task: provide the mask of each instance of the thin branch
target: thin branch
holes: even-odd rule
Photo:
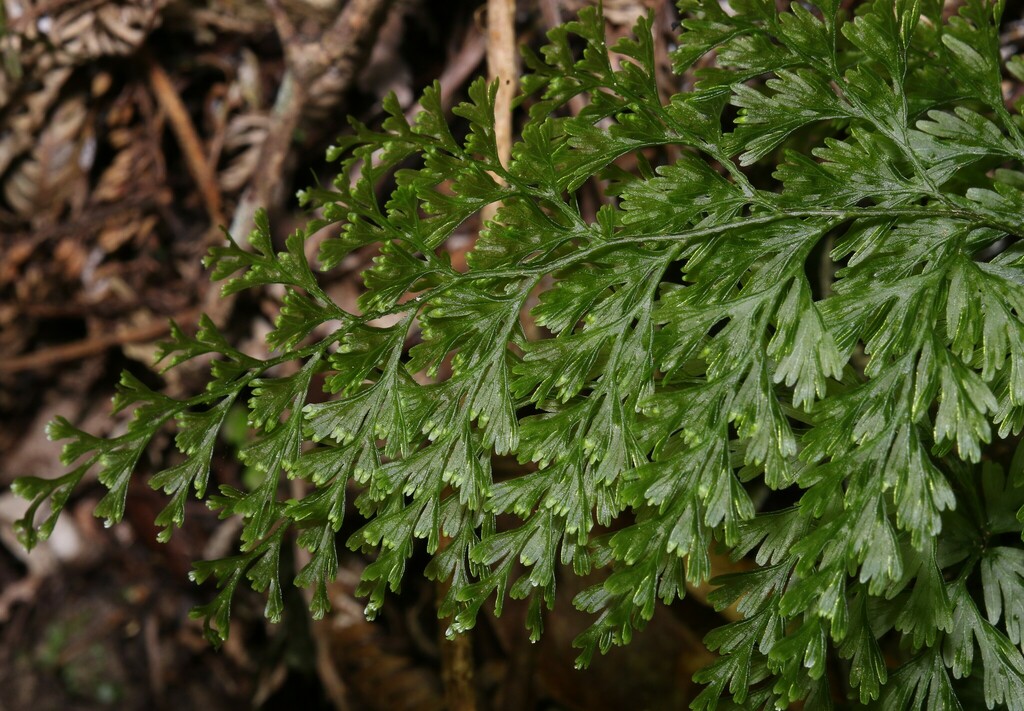
[[[109,348],[132,343],[143,343],[155,340],[169,331],[169,321],[161,318],[152,321],[141,326],[109,334],[102,335],[35,351],[0,362],[0,375],[32,370],[42,370],[57,364],[77,360],[102,353]],[[190,309],[174,316],[174,321],[191,322],[198,318],[198,310]]]
[[[201,141],[185,106],[164,69],[150,56],[146,56],[149,82],[157,101],[167,114],[173,132],[182,150],[187,168],[196,182],[213,227],[225,224],[221,195],[213,167],[209,164]]]

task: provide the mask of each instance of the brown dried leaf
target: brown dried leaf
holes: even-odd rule
[[[157,216],[144,214],[139,211],[128,216],[122,217],[116,220],[109,220],[99,234],[98,241],[100,248],[107,254],[111,254],[133,239],[137,242],[154,231],[159,221]]]
[[[235,116],[229,121],[225,135],[223,149],[225,155],[230,156],[227,167],[220,171],[218,181],[222,190],[227,193],[239,190],[246,185],[259,166],[260,153],[270,125],[269,117],[263,115],[252,113]]]
[[[61,67],[45,73],[41,81],[41,86],[17,105],[9,108],[10,113],[5,119],[5,126],[8,130],[0,137],[0,176],[6,171],[13,161],[31,148],[35,142],[38,131],[42,128],[51,107],[72,71],[71,67]]]
[[[105,142],[117,152],[97,180],[90,199],[92,205],[106,204],[126,206],[132,198],[154,193],[159,187],[161,168],[145,127],[138,122],[139,112],[136,105],[138,95],[129,89],[121,94],[107,113]],[[128,208],[105,219],[99,228],[98,245],[106,255],[114,252],[130,241],[140,242],[151,234],[159,222],[158,218],[144,208]]]
[[[159,23],[163,0],[134,0],[130,2],[81,2],[62,8],[55,16],[44,15],[50,21],[43,23],[47,37],[61,55],[73,64],[103,56],[124,56],[132,53],[140,47],[148,35]]]
[[[53,113],[50,121],[40,135],[34,149],[8,174],[3,183],[3,196],[15,213],[35,223],[52,220],[60,215],[68,204],[80,207],[84,202],[87,190],[86,177],[91,164],[88,123],[89,114],[84,97],[74,96],[60,103]]]
[[[141,131],[122,129],[108,135],[109,143],[115,147],[124,146],[115,156],[101,175],[93,191],[92,203],[116,203],[130,196],[139,194],[141,185],[148,186],[154,184],[155,161],[142,136]]]

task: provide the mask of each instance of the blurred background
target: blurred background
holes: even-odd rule
[[[246,590],[236,599],[230,640],[220,651],[210,647],[188,611],[214,594],[187,581],[192,560],[230,555],[239,529],[192,500],[184,528],[165,545],[156,543],[153,519],[165,502],[145,484],[149,473],[165,467],[175,451],[169,435],[154,440],[130,490],[126,522],[107,531],[90,514],[103,489],[91,480],[74,495],[52,538],[27,557],[10,530],[26,506],[7,489],[17,475],[60,475],[59,447],[45,438],[45,424],[58,413],[96,435],[119,434],[125,420],[110,417],[110,397],[122,368],[177,397],[203,388],[203,368],[180,367],[162,377],[153,367],[154,350],[172,318],[187,329],[205,312],[248,353],[259,354],[282,295],[269,289],[222,301],[199,262],[206,250],[223,239],[219,226],[244,237],[256,206],[267,206],[277,240],[308,220],[295,199],[296,190],[334,178],[324,149],[347,128],[347,114],[371,125],[381,120],[380,99],[392,91],[411,116],[422,88],[440,78],[446,110],[462,99],[472,77],[488,73],[515,78],[519,43],[540,47],[549,28],[573,15],[586,0],[270,0],[0,0],[0,710],[277,708],[299,704],[311,709],[557,709],[682,708],[692,693],[689,677],[709,659],[699,639],[722,620],[693,599],[666,611],[633,645],[599,660],[585,673],[573,671],[572,639],[586,624],[568,602],[585,583],[567,575],[542,642],[531,646],[523,626],[524,611],[511,605],[501,619],[485,615],[468,640],[446,643],[435,615],[435,587],[420,574],[426,560],[414,559],[403,590],[371,625],[352,593],[366,560],[344,552],[329,618],[311,624],[301,590],[289,590],[285,622],[267,625],[260,596]],[[655,12],[660,67],[667,91],[681,82],[668,71],[667,53],[677,17],[671,3],[657,0],[604,0],[609,36],[626,34],[640,13]],[[247,433],[242,410],[214,462],[212,483],[245,486],[247,474],[231,453]],[[369,251],[323,277],[325,287],[340,305],[353,310]],[[478,225],[468,223],[453,250],[469,250]],[[353,513],[341,539],[359,525]]]

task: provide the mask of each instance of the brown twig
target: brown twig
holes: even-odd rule
[[[487,11],[487,55],[489,76],[493,80],[497,79],[499,83],[495,106],[495,133],[499,156],[502,164],[507,165],[511,153],[512,137],[512,104],[518,81],[518,70],[516,54],[515,21],[515,0],[488,0]]]
[[[474,685],[474,671],[472,649],[468,636],[464,634],[451,641],[442,644],[442,679],[444,687],[446,706],[451,711],[474,711],[477,707]]]
[[[187,167],[198,186],[205,206],[213,226],[223,225],[225,221],[220,194],[213,168],[204,154],[202,143],[197,133],[186,108],[166,72],[152,57],[147,57],[149,82],[158,103],[167,115],[173,132],[182,150]]]
[[[144,343],[160,337],[169,331],[169,322],[164,319],[155,319],[150,322],[138,327],[127,329],[111,334],[107,334],[46,348],[2,361],[0,361],[0,374],[8,374],[31,370],[41,370],[51,366],[70,361],[77,360],[101,353],[111,347],[132,343]],[[197,319],[198,311],[193,308],[173,317],[177,321],[192,322]]]
[[[450,639],[445,636],[443,623],[439,628],[439,640],[441,675],[446,708],[450,711],[477,711],[477,702],[472,641],[471,633],[467,632],[461,633]],[[437,600],[439,601],[448,593],[451,583],[445,580],[437,584]],[[442,537],[442,548],[447,546],[450,542],[446,537]]]
[[[515,15],[515,0],[488,0],[487,9],[487,56],[489,79],[498,81],[498,89],[495,101],[495,136],[499,160],[503,166],[507,166],[511,155],[512,137],[512,104],[518,81],[518,68],[516,60]],[[493,218],[498,208],[498,204],[489,204],[481,212],[481,220],[483,224]]]
[[[351,0],[328,29],[319,37],[309,40],[301,36],[279,0],[266,0],[283,47],[288,67],[277,93],[266,137],[260,151],[258,163],[261,167],[252,183],[244,193],[235,211],[229,231],[238,238],[252,230],[252,218],[257,207],[273,208],[281,197],[280,188],[285,184],[285,166],[293,137],[305,113],[311,92],[319,80],[329,73],[334,91],[343,93],[354,81],[372,46],[377,30],[384,20],[393,0]]]

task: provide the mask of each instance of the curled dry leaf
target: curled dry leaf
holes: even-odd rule
[[[86,100],[80,96],[69,97],[57,106],[61,92],[76,65],[104,56],[129,54],[137,50],[158,22],[165,0],[133,0],[121,2],[95,2],[91,0],[53,3],[40,0],[4,0],[4,14],[9,22],[0,40],[0,54],[6,71],[0,73],[0,118],[8,129],[0,139],[0,193],[13,212],[38,224],[60,213],[70,202],[80,205],[86,198],[84,179],[90,170],[95,152],[95,140],[88,129]]]
[[[142,43],[159,21],[161,8],[165,3],[161,0],[132,0],[128,2],[80,2],[66,5],[52,15],[40,14],[36,23],[54,47],[73,64],[103,56],[132,54]]]
[[[86,197],[86,179],[95,150],[89,150],[90,140],[89,113],[84,97],[72,96],[58,106],[40,135],[37,144],[26,157],[13,168],[2,182],[3,197],[15,213],[37,224],[55,220],[69,204],[74,208],[80,208]]]
[[[45,73],[39,82],[38,89],[29,93],[20,102],[7,104],[3,100],[3,93],[0,89],[0,105],[5,105],[6,109],[0,113],[8,130],[0,137],[0,176],[4,173],[16,159],[30,149],[34,144],[38,133],[46,122],[48,113],[73,70],[69,67],[60,67]]]
[[[258,167],[261,149],[266,137],[270,122],[268,116],[255,113],[233,116],[226,127],[223,149],[224,154],[227,158],[227,166],[219,173],[218,181],[223,191],[230,192],[239,190],[246,185]]]
[[[143,97],[143,93],[130,87],[117,97],[106,114],[104,136],[105,145],[116,152],[97,180],[90,197],[90,204],[122,207],[102,221],[97,233],[97,243],[104,254],[110,254],[132,240],[141,241],[155,229],[158,219],[145,206],[145,196],[154,194],[159,188],[162,170],[156,152],[146,134],[147,130],[141,119],[137,104]]]

